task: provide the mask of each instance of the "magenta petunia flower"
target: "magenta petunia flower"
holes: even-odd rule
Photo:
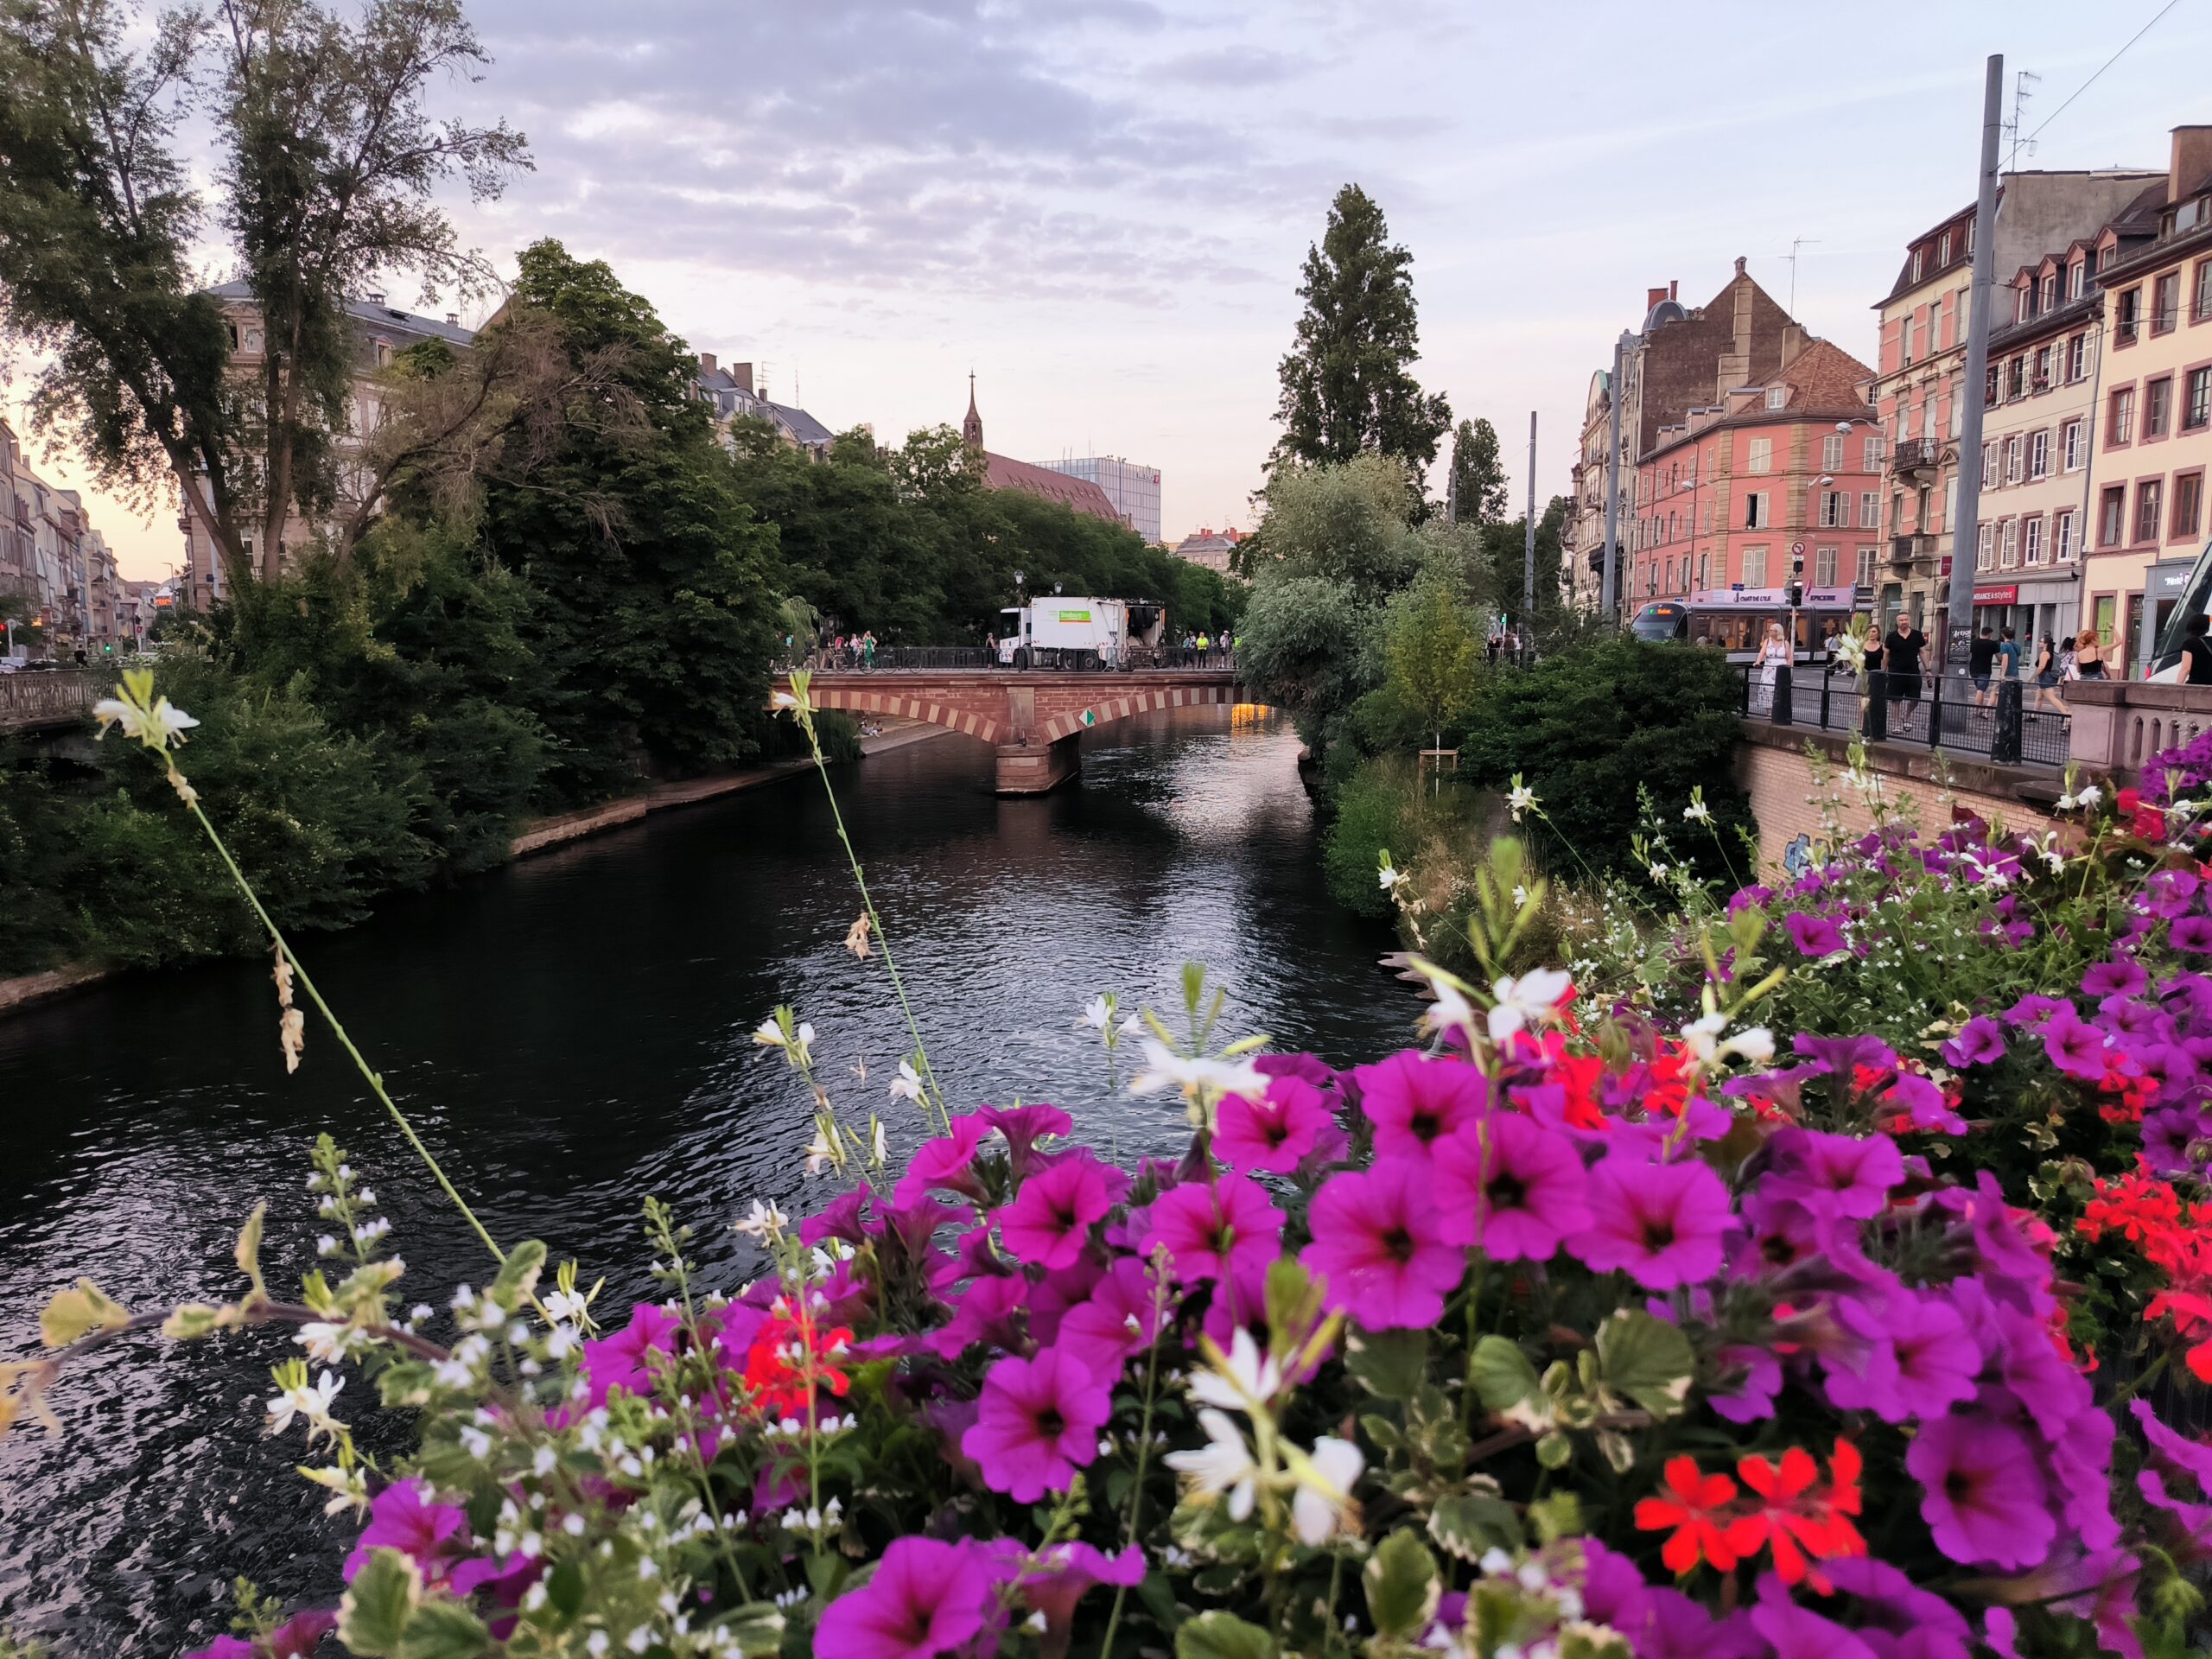
[[[1956,1036],[1943,1044],[1941,1052],[1945,1064],[1953,1066],[1993,1064],[2004,1058],[2006,1051],[1999,1022],[1986,1016],[1976,1016],[1967,1021]]]
[[[343,1565],[343,1577],[349,1583],[368,1562],[373,1548],[396,1548],[416,1562],[428,1580],[441,1578],[447,1558],[458,1555],[467,1546],[468,1535],[465,1512],[459,1506],[435,1502],[422,1482],[404,1478],[387,1486],[371,1501],[371,1519]]]
[[[982,1113],[952,1118],[950,1135],[931,1139],[916,1149],[894,1190],[893,1202],[902,1209],[917,1204],[932,1189],[951,1190],[980,1204],[988,1201],[988,1195],[972,1168],[978,1148],[994,1127]]]
[[[1774,1573],[1762,1575],[1762,1597],[1749,1611],[1750,1624],[1768,1644],[1774,1659],[1878,1659],[1875,1650],[1856,1635],[1838,1624],[1795,1603]],[[1769,1596],[1764,1587],[1770,1581],[1778,1593]]]
[[[1008,1144],[1012,1170],[1017,1179],[1025,1175],[1036,1161],[1035,1144],[1045,1138],[1065,1136],[1072,1131],[1072,1120],[1065,1111],[1048,1104],[1036,1103],[1005,1109],[984,1104],[976,1114],[998,1131]]]
[[[996,1212],[1001,1236],[1009,1252],[1023,1262],[1053,1272],[1071,1267],[1083,1254],[1092,1224],[1103,1217],[1113,1206],[1105,1172],[1093,1157],[1066,1157],[1025,1180],[1014,1201]]]
[[[1784,917],[1784,925],[1796,949],[1805,957],[1817,959],[1849,949],[1848,942],[1838,923],[1831,918],[1792,912]]]
[[[1460,1060],[1427,1060],[1408,1050],[1376,1065],[1359,1068],[1354,1075],[1361,1090],[1361,1109],[1374,1126],[1374,1145],[1377,1157],[1420,1156],[1433,1144],[1467,1123],[1478,1120],[1487,1109],[1490,1085],[1481,1071]]]
[[[1236,1170],[1290,1173],[1328,1137],[1338,1137],[1334,1116],[1320,1090],[1300,1077],[1285,1075],[1271,1077],[1264,1096],[1257,1101],[1235,1095],[1224,1096],[1217,1104],[1213,1152]]]
[[[1588,1174],[1568,1135],[1522,1116],[1499,1112],[1478,1127],[1466,1127],[1437,1143],[1433,1150],[1434,1194],[1446,1240],[1458,1245],[1478,1244],[1492,1260],[1547,1260],[1556,1252],[1563,1237],[1589,1227],[1592,1219],[1586,1200]]]
[[[1226,1260],[1272,1261],[1278,1253],[1284,1218],[1270,1201],[1265,1190],[1249,1178],[1231,1173],[1210,1182],[1193,1180],[1162,1193],[1151,1206],[1148,1228],[1137,1253],[1147,1257],[1163,1245],[1170,1253],[1173,1275],[1183,1284],[1204,1281],[1218,1276]]]
[[[1025,1278],[991,1274],[975,1280],[957,1303],[953,1318],[946,1325],[928,1333],[925,1338],[931,1350],[947,1360],[957,1358],[970,1344],[980,1342],[1003,1350],[1021,1345],[1018,1320],[1030,1287]]]
[[[1936,1294],[1916,1295],[1905,1293],[1893,1296],[1883,1312],[1884,1325],[1894,1351],[1897,1367],[1896,1393],[1900,1416],[1929,1419],[1940,1416],[1950,1406],[1974,1399],[1983,1354],[1961,1313]]]
[[[652,1391],[648,1355],[670,1353],[681,1322],[675,1314],[656,1304],[642,1303],[634,1306],[627,1326],[607,1337],[583,1344],[582,1368],[590,1387],[589,1405],[604,1405],[611,1389],[618,1386],[640,1396]]]
[[[1887,1205],[1890,1190],[1904,1179],[1904,1160],[1894,1141],[1885,1136],[1853,1137],[1791,1127],[1778,1130],[1767,1143],[1774,1166],[1771,1178],[1812,1213],[1864,1219],[1878,1216]]]
[[[2146,988],[2149,982],[2148,975],[2139,964],[2131,959],[2120,957],[2097,963],[2086,970],[2081,982],[2081,990],[2092,1000],[2112,996],[2133,996]]]
[[[1062,1348],[1046,1348],[1032,1360],[1009,1356],[998,1360],[985,1375],[976,1424],[963,1435],[962,1449],[979,1465],[986,1484],[1020,1503],[1035,1503],[1047,1491],[1067,1491],[1077,1467],[1089,1465],[1096,1457],[1100,1431],[1110,1415],[1111,1376],[1098,1379],[1081,1360]]]
[[[1443,1219],[1430,1192],[1428,1172],[1408,1160],[1389,1158],[1363,1172],[1338,1173],[1322,1185],[1313,1202],[1309,1218],[1314,1239],[1300,1258],[1309,1271],[1325,1279],[1331,1306],[1345,1310],[1358,1325],[1375,1330],[1433,1325],[1443,1315],[1445,1294],[1459,1284],[1466,1267],[1464,1249],[1446,1241]]]
[[[1700,1161],[1653,1166],[1614,1154],[1599,1162],[1591,1173],[1588,1198],[1595,1220],[1591,1227],[1567,1240],[1567,1250],[1596,1272],[1622,1269],[1647,1288],[1666,1289],[1708,1279],[1723,1265],[1723,1235],[1731,1217],[1727,1192],[1713,1172]]]
[[[1148,1344],[1157,1332],[1157,1287],[1147,1262],[1126,1256],[1116,1260],[1093,1287],[1087,1300],[1070,1309],[1059,1320],[1056,1344],[1076,1355],[1096,1375],[1118,1376],[1128,1356]]]
[[[1953,1414],[1923,1424],[1906,1454],[1907,1470],[1923,1487],[1923,1513],[1938,1548],[1952,1560],[1968,1566],[1986,1564],[2009,1570],[2024,1569],[2044,1560],[2057,1532],[2039,1465],[2027,1440],[2015,1427],[1984,1416]]]
[[[2042,1027],[2041,1034],[2047,1056],[2057,1069],[2070,1076],[2090,1081],[2101,1081],[2106,1072],[2107,1039],[2102,1032],[2087,1023],[2069,1006],[2053,1013]]]
[[[1013,1539],[1001,1539],[988,1546],[995,1576],[1014,1586],[1027,1607],[1046,1619],[1045,1650],[1052,1652],[1056,1637],[1064,1645],[1076,1605],[1084,1592],[1096,1585],[1134,1586],[1145,1578],[1145,1558],[1141,1548],[1133,1544],[1112,1556],[1086,1543],[1071,1541],[1033,1552]]]
[[[833,1600],[823,1612],[811,1643],[816,1659],[929,1659],[968,1649],[982,1632],[996,1608],[993,1576],[984,1554],[968,1541],[950,1543],[910,1535],[893,1541],[865,1587]]]
[[[2174,949],[2196,953],[2212,953],[2212,917],[2190,914],[2172,922],[2169,933],[2169,943]]]

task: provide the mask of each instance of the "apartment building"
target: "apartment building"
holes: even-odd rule
[[[1773,604],[1792,578],[1802,579],[1811,602],[1847,608],[1873,572],[1879,544],[1886,439],[1865,401],[1872,371],[1828,341],[1810,339],[1794,322],[1785,327],[1777,371],[1762,385],[1719,387],[1712,402],[1689,410],[1683,422],[1665,425],[1637,467],[1638,512],[1630,530],[1625,600],[1637,606],[1654,598],[1682,597],[1701,606]]]
[[[773,429],[780,440],[817,461],[825,458],[835,437],[827,426],[802,408],[774,403],[755,385],[754,365],[747,360],[721,366],[715,353],[697,353],[699,370],[694,380],[694,394],[709,405],[725,446],[731,442],[731,423],[741,419],[762,423]]]
[[[1890,439],[1885,552],[1877,588],[1876,614],[1884,620],[1904,611],[1937,639],[1948,629],[1948,586],[1955,519],[1965,354],[1973,260],[1979,227],[1971,204],[1910,239],[1891,293],[1876,305],[1880,327],[1872,402]],[[2001,282],[2077,238],[2093,238],[2158,176],[2154,169],[2006,173],[1999,181],[1992,269]]]
[[[2094,245],[2105,351],[2092,457],[2093,543],[2084,576],[2084,615],[2099,631],[2111,657],[2139,672],[2177,601],[2207,536],[2206,480],[2212,466],[2212,125],[2174,128],[2170,168],[2158,196],[2136,225],[2107,226]]]

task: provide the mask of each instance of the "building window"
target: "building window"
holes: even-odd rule
[[[1862,441],[1862,471],[1871,473],[1879,471],[1885,459],[1885,440],[1878,432],[1867,435]]]
[[[2189,372],[2184,385],[2184,403],[2182,425],[2185,430],[2201,429],[2212,423],[2212,367],[2200,367]]]
[[[2006,395],[2009,399],[2018,399],[2024,394],[2026,373],[2026,358],[2024,353],[2011,359],[2007,373],[2008,390]]]
[[[2061,429],[2063,471],[2069,473],[2081,469],[2086,458],[2085,423],[2077,419],[2065,423]]]
[[[1747,472],[1752,474],[1766,474],[1772,471],[1772,440],[1769,438],[1753,438],[1749,441],[1748,448]]]
[[[1833,587],[1836,585],[1838,575],[1839,549],[1834,546],[1821,546],[1815,549],[1814,575],[1815,585],[1821,587]]]
[[[1766,585],[1769,548],[1764,545],[1744,548],[1742,556],[1743,582],[1746,588],[1761,588]]]
[[[2086,259],[2076,259],[2069,264],[2068,275],[2068,299],[2077,299],[2084,293],[2087,264]]]
[[[2170,376],[2149,382],[2145,388],[2144,436],[2146,440],[2163,438],[2171,431],[2172,404],[2172,382]]]
[[[2139,337],[2141,296],[2139,288],[2132,288],[2120,292],[2116,297],[2116,345],[2126,346],[2133,344]]]
[[[1878,491],[1863,491],[1859,496],[1859,527],[1866,529],[1878,529],[1880,525],[1880,505]]]
[[[2054,558],[2056,563],[2070,563],[2075,556],[2075,514],[2069,511],[2055,514],[2052,540]]]
[[[2058,289],[2058,275],[2054,271],[2045,276],[2043,280],[2041,290],[2041,309],[2048,311],[2056,303]]]
[[[2031,289],[2028,284],[2023,284],[2016,292],[2015,322],[2024,322],[2031,315]]]
[[[2115,547],[2120,544],[2125,531],[2126,493],[2125,486],[2112,486],[2104,489],[2100,499],[2099,544],[2104,547]]]
[[[1697,585],[1700,590],[1709,587],[1709,553],[1700,553],[1697,557]]]
[[[1993,407],[1999,400],[2000,378],[2001,370],[1998,364],[1986,365],[1985,374],[1984,400],[1986,407]]]
[[[1787,386],[1773,386],[1767,389],[1765,394],[1765,407],[1770,410],[1778,410],[1783,408],[1787,401],[1788,391]]]
[[[2123,388],[2112,392],[2108,405],[2107,425],[2107,448],[2127,444],[2133,441],[2134,393],[2133,388]]]
[[[2007,569],[2018,569],[2019,557],[2018,546],[2019,520],[2009,518],[2002,521],[2000,538],[2000,568]]]
[[[2067,346],[2067,378],[2069,381],[2078,381],[2085,376],[2087,334],[2078,334],[2071,337]]]
[[[2138,484],[2133,538],[2139,543],[2157,541],[2158,536],[2163,495],[2162,480],[2152,480]]]
[[[1872,585],[1876,550],[1871,546],[1861,546],[1857,550],[1856,571],[1856,582],[1862,585]]]
[[[2191,318],[2192,321],[2212,321],[2212,258],[2199,262],[2195,269]]]
[[[1912,253],[1910,268],[1911,271],[1910,280],[1916,283],[1922,279],[1923,266],[1923,249],[1916,246]]]
[[[1821,527],[1845,527],[1850,524],[1851,508],[1849,493],[1841,491],[1826,490],[1821,493],[1821,500],[1820,524]]]
[[[1950,264],[1953,242],[1952,232],[1945,232],[1941,236],[1938,245],[1937,262],[1939,268]],[[1916,276],[1917,270],[1916,259]]]
[[[1976,564],[1977,572],[1986,572],[1993,569],[1993,538],[1994,526],[1986,521],[1978,524]]]
[[[1915,328],[1913,317],[1909,315],[1903,320],[1900,337],[1901,346],[1901,365],[1909,366],[1914,360],[1914,339]]]
[[[2151,332],[2155,334],[2171,332],[2177,326],[2180,275],[2179,271],[2171,271],[2158,276],[2153,283]]]
[[[1745,498],[1745,514],[1744,527],[1747,529],[1758,529],[1770,527],[1771,524],[1769,492],[1760,491],[1748,493]]]
[[[2024,475],[2024,440],[2020,435],[2014,434],[2005,441],[2005,483],[2017,484],[2022,481]]]
[[[2022,556],[2024,564],[2038,567],[2044,563],[2045,520],[2041,514],[2024,519],[2022,535]]]
[[[1845,453],[1845,437],[1839,434],[1833,434],[1824,437],[1822,448],[1822,470],[1832,473],[1843,471]]]
[[[2193,539],[2199,531],[2202,506],[2203,475],[2201,472],[2177,475],[2174,480],[2174,493],[2169,531],[2170,539]]]
[[[1999,481],[1999,445],[1993,441],[1984,444],[1982,460],[1982,487],[1986,489],[1995,487]]]
[[[2031,389],[2039,391],[2048,389],[2050,384],[2054,347],[2046,346],[2037,350],[2034,356],[2031,375]]]
[[[2039,429],[2030,435],[2029,441],[2028,474],[2031,479],[2039,480],[2048,476],[2049,466],[2050,434],[2048,430]]]

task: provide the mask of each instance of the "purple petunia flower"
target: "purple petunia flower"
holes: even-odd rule
[[[1006,1109],[983,1104],[976,1114],[1003,1137],[1009,1147],[1011,1169],[1016,1179],[1022,1179],[1036,1162],[1035,1145],[1041,1140],[1070,1135],[1073,1122],[1067,1112],[1049,1104],[1033,1103]]]
[[[1446,1237],[1454,1244],[1478,1244],[1493,1261],[1547,1260],[1556,1252],[1563,1237],[1589,1227],[1592,1219],[1585,1198],[1588,1175],[1567,1135],[1522,1116],[1500,1112],[1478,1128],[1465,1128],[1434,1147],[1433,1186]]]
[[[1489,1107],[1489,1082],[1480,1070],[1460,1060],[1427,1060],[1408,1050],[1373,1065],[1358,1068],[1354,1075],[1361,1090],[1361,1109],[1374,1126],[1374,1146],[1377,1157],[1425,1155],[1431,1145],[1467,1123],[1478,1121]]]
[[[1905,1573],[1888,1562],[1870,1555],[1834,1557],[1823,1562],[1821,1571],[1836,1589],[1859,1599],[1862,1632],[1879,1630],[1907,1637],[1922,1631],[1933,1640],[1893,1651],[1916,1656],[1965,1655],[1972,1641],[1972,1630],[1964,1617],[1942,1596],[1916,1586]]]
[[[2005,1058],[2006,1050],[1999,1022],[1986,1016],[1974,1016],[1963,1026],[1955,1037],[1946,1042],[1940,1052],[1946,1065],[1956,1067],[1972,1065],[1992,1065]]]
[[[2187,913],[2201,884],[2195,874],[2186,870],[2167,870],[2156,871],[2145,882],[2141,900],[2148,913],[2164,919],[2175,919]]]
[[[1363,1172],[1343,1172],[1331,1177],[1315,1195],[1309,1217],[1314,1239],[1300,1259],[1310,1272],[1326,1280],[1328,1300],[1367,1329],[1419,1328],[1434,1325],[1443,1316],[1445,1294],[1459,1284],[1466,1266],[1464,1249],[1447,1242],[1443,1218],[1431,1195],[1428,1173],[1408,1160],[1389,1158]]]
[[[976,1424],[963,1435],[962,1449],[978,1464],[986,1484],[1022,1503],[1035,1503],[1047,1491],[1067,1491],[1077,1469],[1095,1460],[1100,1431],[1110,1415],[1112,1374],[1097,1377],[1078,1357],[1061,1348],[1046,1348],[1030,1360],[1010,1355],[995,1362],[985,1375]]]
[[[2182,1023],[2185,1032],[2212,1026],[2212,979],[2194,972],[2178,974],[2158,987],[2158,999]]]
[[[1956,1562],[2018,1571],[2044,1560],[2057,1532],[2049,1508],[2047,1489],[2030,1444],[2017,1429],[1986,1416],[1951,1414],[1924,1424],[1906,1453],[1906,1467],[1923,1488],[1923,1513],[1939,1549]]]
[[[1721,1347],[1715,1357],[1725,1376],[1741,1369],[1742,1377],[1730,1390],[1708,1395],[1707,1402],[1716,1414],[1727,1421],[1740,1424],[1772,1418],[1783,1377],[1780,1359],[1770,1348],[1754,1345]]]
[[[435,1502],[423,1482],[404,1478],[384,1488],[371,1503],[371,1518],[344,1563],[343,1577],[349,1584],[368,1563],[373,1548],[396,1548],[416,1563],[428,1580],[441,1578],[446,1560],[462,1553],[470,1539],[465,1513],[459,1506]]]
[[[2038,994],[2028,994],[2021,997],[2003,1016],[2005,1023],[2017,1028],[2035,1027],[2062,1010],[2070,1014],[2074,1011],[2071,1002]]]
[[[1809,958],[1821,958],[1848,949],[1848,942],[1840,925],[1833,918],[1826,916],[1792,912],[1784,918],[1784,925],[1795,947],[1802,955]]]
[[[1192,1181],[1165,1192],[1151,1205],[1148,1229],[1138,1252],[1147,1257],[1163,1246],[1170,1252],[1172,1274],[1179,1282],[1192,1283],[1212,1279],[1221,1274],[1225,1262],[1247,1258],[1271,1262],[1277,1254],[1284,1218],[1269,1200],[1265,1190],[1246,1176],[1225,1173],[1212,1182]]]
[[[1904,1116],[1916,1130],[1937,1130],[1957,1136],[1967,1133],[1966,1121],[1952,1110],[1942,1090],[1928,1078],[1915,1072],[1900,1072],[1881,1097],[1884,1107]]]
[[[1919,1295],[1904,1292],[1892,1298],[1885,1310],[1884,1323],[1897,1362],[1897,1397],[1904,1416],[1924,1419],[1938,1417],[1950,1406],[1973,1399],[1983,1359],[1982,1351],[1958,1311],[1933,1292]]]
[[[925,1339],[933,1351],[947,1360],[956,1359],[972,1344],[979,1342],[1007,1350],[1021,1343],[1016,1318],[1024,1307],[1030,1286],[1023,1278],[1004,1275],[988,1275],[977,1278],[960,1298],[950,1323],[927,1334]]]
[[[2088,1081],[2101,1081],[2105,1074],[2107,1039],[2103,1033],[2082,1020],[2070,1007],[2053,1014],[2043,1025],[2041,1034],[2047,1056],[2056,1068],[2068,1075]]]
[[[836,1599],[823,1610],[811,1642],[817,1659],[931,1659],[971,1648],[996,1610],[993,1578],[984,1554],[967,1540],[951,1543],[910,1535],[892,1541],[865,1587]]]
[[[991,1132],[991,1123],[979,1112],[952,1118],[949,1135],[931,1139],[917,1148],[893,1192],[894,1203],[901,1207],[913,1205],[932,1189],[952,1190],[981,1204],[988,1197],[972,1169],[976,1151]]]
[[[1046,1620],[1045,1650],[1052,1652],[1056,1639],[1064,1645],[1077,1603],[1086,1591],[1097,1585],[1133,1586],[1143,1580],[1146,1568],[1142,1548],[1133,1544],[1114,1556],[1081,1541],[1063,1542],[1033,1553],[1014,1540],[997,1540],[986,1548],[994,1560],[995,1576],[1014,1586],[1028,1609]]]
[[[1832,1073],[1843,1078],[1848,1086],[1861,1067],[1885,1074],[1897,1071],[1897,1058],[1893,1050],[1872,1035],[1827,1038],[1801,1032],[1792,1040],[1796,1052],[1811,1063],[1801,1069],[1811,1075]]]
[[[1060,1320],[1055,1339],[1058,1345],[1077,1355],[1096,1374],[1118,1376],[1128,1357],[1150,1343],[1157,1331],[1157,1287],[1147,1262],[1132,1256],[1117,1259],[1092,1288],[1087,1300],[1069,1310]]]
[[[1774,1659],[1879,1659],[1872,1648],[1847,1629],[1796,1603],[1776,1573],[1762,1573],[1758,1586],[1758,1599],[1749,1613],[1751,1625],[1769,1644]]]
[[[1113,1207],[1106,1172],[1095,1159],[1086,1154],[1065,1158],[1026,1179],[1014,1200],[996,1213],[1007,1249],[1023,1262],[1053,1272],[1071,1267],[1081,1256],[1089,1240],[1090,1227]]]
[[[1596,1272],[1623,1269],[1646,1288],[1666,1289],[1708,1279],[1719,1270],[1724,1256],[1722,1236],[1731,1217],[1727,1192],[1711,1169],[1700,1161],[1654,1165],[1634,1162],[1617,1154],[1602,1160],[1591,1173],[1588,1200],[1596,1220],[1588,1229],[1567,1241],[1569,1251]]]
[[[2143,1156],[2152,1173],[2166,1179],[2192,1172],[2196,1166],[2189,1151],[2192,1145],[2212,1135],[2212,1121],[2197,1107],[2181,1106],[2154,1110],[2146,1114],[2142,1128]]]
[[[1217,1104],[1213,1152],[1234,1169],[1289,1174],[1328,1139],[1343,1145],[1332,1109],[1319,1090],[1299,1077],[1284,1075],[1271,1078],[1264,1096],[1257,1101],[1235,1095],[1224,1096]]]
[[[1894,1142],[1885,1136],[1854,1137],[1790,1127],[1777,1132],[1767,1143],[1773,1160],[1773,1179],[1787,1184],[1789,1193],[1815,1215],[1832,1215],[1863,1219],[1879,1215],[1887,1205],[1889,1191],[1904,1179],[1904,1160]]]
[[[2169,943],[2174,949],[2201,954],[2212,952],[2212,917],[2202,915],[2189,915],[2173,922],[2169,931]]]
[[[1645,1622],[1640,1630],[1621,1632],[1630,1637],[1636,1659],[1763,1659],[1771,1652],[1766,1642],[1751,1628],[1747,1612],[1738,1611],[1718,1621],[1698,1600],[1670,1587],[1652,1588]]]
[[[2081,990],[2092,1000],[2110,996],[2132,996],[2145,988],[2149,982],[2148,975],[2139,964],[2130,959],[2114,958],[2094,964],[2085,972],[2081,982]]]
[[[611,1390],[617,1386],[640,1396],[652,1391],[649,1355],[670,1353],[681,1321],[674,1313],[657,1305],[641,1302],[634,1306],[626,1327],[605,1338],[586,1342],[582,1346],[582,1370],[590,1387],[588,1404],[594,1408],[605,1404]]]

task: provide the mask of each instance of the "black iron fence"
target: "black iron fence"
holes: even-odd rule
[[[1806,664],[1791,670],[1744,664],[1744,714],[1779,725],[1856,734],[1872,741],[1919,744],[1952,754],[2008,764],[2064,766],[2070,757],[2070,719],[2053,690],[2021,680],[1993,680],[1985,690],[1967,676],[1870,673],[1862,691],[1858,676],[1840,665]]]
[[[1235,667],[1234,652],[1228,648],[1125,647],[1109,658],[1095,650],[1020,647],[1007,663],[996,652],[980,646],[880,646],[869,650],[849,647],[817,649],[803,654],[792,665],[816,671],[843,672],[930,672],[989,671],[1116,672],[1149,669],[1230,671]]]
[[[114,678],[98,671],[74,669],[26,671],[0,674],[0,729],[62,723],[89,713],[94,702],[111,689]]]

